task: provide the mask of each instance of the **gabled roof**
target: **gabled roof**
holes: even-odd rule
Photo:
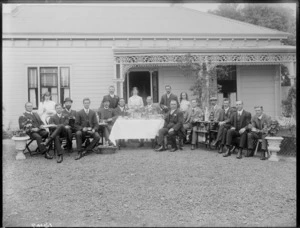
[[[50,4],[48,5],[21,5],[13,13],[3,16],[3,34],[10,35],[18,34],[31,35],[45,35],[49,34],[66,35],[89,35],[102,36],[100,35],[124,36],[128,35],[133,36],[149,35],[158,36],[164,35],[173,36],[193,36],[216,37],[268,37],[285,38],[290,34],[258,26],[190,9],[174,6],[162,6],[158,7],[140,6],[105,6],[100,4],[96,5],[54,5]]]

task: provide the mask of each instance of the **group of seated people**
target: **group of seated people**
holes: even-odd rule
[[[145,107],[143,102],[142,97],[138,96],[138,90],[135,86],[132,91],[132,95],[128,101],[128,105],[125,104],[125,100],[115,95],[115,90],[114,86],[109,86],[109,94],[103,97],[100,107],[97,112],[90,109],[90,98],[83,98],[83,109],[79,111],[72,110],[71,107],[73,102],[70,98],[66,98],[63,105],[51,101],[51,94],[47,91],[43,97],[44,101],[39,106],[38,112],[33,112],[33,106],[31,102],[28,102],[24,105],[26,110],[19,119],[19,125],[21,129],[25,129],[30,138],[37,141],[38,148],[40,152],[45,154],[45,158],[50,159],[54,158],[48,152],[49,145],[54,141],[57,152],[57,163],[63,162],[63,151],[60,138],[66,138],[66,148],[70,153],[72,150],[72,138],[75,133],[78,154],[75,159],[80,159],[87,154],[93,151],[100,139],[100,132],[103,133],[105,140],[111,145],[109,138],[110,133],[114,123],[119,116],[126,116],[136,112],[142,111],[152,114],[162,114],[165,120],[163,128],[159,130],[158,135],[156,140],[157,144],[155,151],[160,152],[166,150],[165,143],[165,135],[171,147],[169,152],[175,152],[178,148],[175,138],[185,139],[187,132],[191,131],[191,149],[194,150],[197,142],[197,122],[203,120],[204,113],[199,106],[196,99],[188,100],[187,93],[181,93],[179,102],[176,95],[171,92],[171,86],[165,86],[166,92],[161,98],[159,106],[154,105],[151,96],[147,98]],[[223,153],[224,146],[226,150],[224,157],[230,156],[232,152],[233,142],[235,138],[240,137],[239,148],[237,158],[242,158],[242,149],[247,148],[248,150],[246,156],[253,156],[253,141],[259,138],[263,139],[262,146],[262,150],[265,151],[267,147],[265,137],[267,135],[266,128],[270,125],[271,118],[263,113],[263,107],[259,106],[255,107],[256,115],[251,118],[251,114],[243,109],[243,101],[236,101],[236,109],[230,107],[229,100],[224,99],[223,108],[217,106],[217,98],[211,98],[209,111],[213,116],[213,120],[217,122],[219,126],[214,145],[219,148],[219,153]],[[88,135],[92,140],[84,149],[82,146]],[[45,124],[56,126],[53,130],[49,131]],[[29,119],[32,126],[30,128],[26,128]],[[143,146],[143,139],[141,139],[139,146]],[[266,159],[263,151],[261,159]]]

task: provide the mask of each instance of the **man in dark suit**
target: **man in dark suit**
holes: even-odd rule
[[[117,108],[119,101],[119,97],[113,93],[115,93],[115,88],[114,86],[110,86],[109,89],[109,94],[104,96],[100,107],[104,107],[104,100],[109,100],[110,103],[109,108],[113,109]]]
[[[215,146],[219,146],[219,153],[223,153],[223,148],[226,142],[226,139],[227,131],[230,127],[230,118],[233,112],[236,111],[234,108],[230,107],[230,105],[229,100],[225,98],[223,101],[223,108],[221,111],[219,119],[219,124],[218,122],[219,127],[216,140],[212,145]]]
[[[125,100],[124,98],[120,98],[119,101],[119,103],[118,108],[117,106],[114,110],[116,117],[119,116],[127,116],[128,114],[128,110],[129,110],[127,106],[126,108]]]
[[[155,150],[159,152],[165,150],[164,145],[164,136],[168,135],[169,140],[171,143],[171,147],[170,152],[174,152],[178,149],[176,143],[176,135],[180,134],[181,129],[182,131],[183,123],[183,113],[178,109],[177,100],[171,100],[170,105],[171,110],[167,113],[165,120],[164,126],[163,128],[159,130],[158,141],[159,148]]]
[[[109,145],[113,145],[112,144],[109,139],[109,137],[113,124],[117,117],[116,113],[115,113],[114,109],[110,108],[109,109],[110,101],[107,99],[106,98],[103,102],[104,106],[103,108],[100,107],[98,111],[99,120],[101,124],[99,127],[103,130],[106,142],[109,142]]]
[[[26,111],[24,112],[22,116],[19,117],[19,125],[20,129],[24,129],[24,125],[28,119],[29,120],[30,120],[32,124],[32,129],[25,132],[31,137],[29,138],[36,140],[37,142],[38,147],[41,153],[45,153],[45,158],[50,159],[54,158],[47,152],[47,149],[43,143],[42,145],[42,139],[44,139],[48,137],[48,133],[44,127],[43,126],[44,124],[37,113],[33,112],[32,113],[33,107],[33,106],[31,102],[26,102],[25,107]]]
[[[167,85],[165,86],[166,94],[162,95],[160,103],[160,107],[166,114],[170,109],[170,104],[171,100],[175,100],[177,104],[177,107],[179,107],[179,104],[177,96],[171,93],[171,86],[169,85]]]
[[[71,109],[72,104],[73,102],[70,98],[66,98],[64,102],[64,107],[65,107],[62,112],[63,115],[68,119],[68,123],[65,126],[66,129],[70,129],[71,131],[71,133],[74,133],[76,132],[75,122],[76,120],[76,111]],[[67,139],[67,143],[66,146],[70,153],[72,149],[72,134],[71,135],[68,135]]]
[[[56,113],[55,115],[50,117],[49,124],[51,124],[56,125],[55,129],[50,136],[45,142],[45,145],[48,146],[51,141],[54,140],[55,145],[57,152],[58,157],[57,158],[57,163],[61,163],[63,160],[63,150],[61,146],[60,138],[64,138],[62,137],[68,138],[72,137],[72,133],[70,128],[66,128],[67,125],[69,121],[67,116],[62,115],[62,105],[60,104],[56,104],[55,107]]]
[[[93,149],[99,141],[100,139],[100,135],[99,137],[98,130],[99,126],[96,114],[93,110],[89,109],[90,103],[90,99],[88,98],[84,98],[83,101],[84,109],[83,109],[78,112],[77,113],[76,118],[75,125],[77,129],[75,136],[76,136],[76,141],[77,145],[78,155],[75,159],[76,160],[80,159]],[[82,149],[82,140],[88,135],[89,135],[93,138],[92,142],[88,145],[84,151]]]
[[[242,154],[243,148],[247,147],[246,146],[247,134],[248,127],[251,121],[251,113],[247,112],[248,111],[243,110],[243,102],[241,101],[237,101],[236,104],[237,108],[237,112],[231,115],[230,121],[230,125],[231,127],[227,132],[226,140],[226,144],[227,150],[223,157],[226,157],[231,155],[230,149],[231,149],[233,139],[237,137],[240,137],[239,150],[237,156],[238,160],[242,158]]]
[[[256,114],[256,115],[252,117],[251,121],[251,125],[249,126],[251,129],[247,136],[248,140],[247,142],[248,146],[248,151],[246,155],[250,157],[254,155],[254,140],[261,139],[262,139],[262,147],[261,160],[266,160],[265,153],[267,149],[267,143],[265,137],[267,136],[267,132],[269,127],[271,123],[271,117],[263,113],[263,106],[256,106],[254,107]]]

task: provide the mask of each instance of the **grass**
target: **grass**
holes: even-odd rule
[[[208,151],[201,147],[191,152],[189,146],[185,146],[184,150],[173,153],[167,152],[158,153],[151,150],[148,144],[142,149],[136,149],[137,143],[130,145],[114,154],[91,154],[77,161],[74,160],[76,153],[64,156],[64,161],[60,165],[54,160],[47,160],[40,156],[31,157],[27,154],[27,160],[15,161],[14,143],[10,140],[3,140],[3,226],[32,226],[32,224],[50,224],[54,226],[220,226],[224,227],[239,226],[296,226],[296,161],[284,156],[279,162],[263,161],[259,160],[259,153],[256,157],[237,159],[233,156],[226,158],[214,151]]]

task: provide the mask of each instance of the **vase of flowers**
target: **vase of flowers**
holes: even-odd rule
[[[32,127],[32,123],[31,119],[28,119],[23,116],[25,118],[21,119],[21,129],[14,132],[13,133],[12,141],[13,139],[15,142],[15,148],[17,152],[16,159],[17,160],[21,160],[26,159],[26,158],[23,152],[25,150],[28,138],[29,139],[31,138],[26,134],[31,131]]]

